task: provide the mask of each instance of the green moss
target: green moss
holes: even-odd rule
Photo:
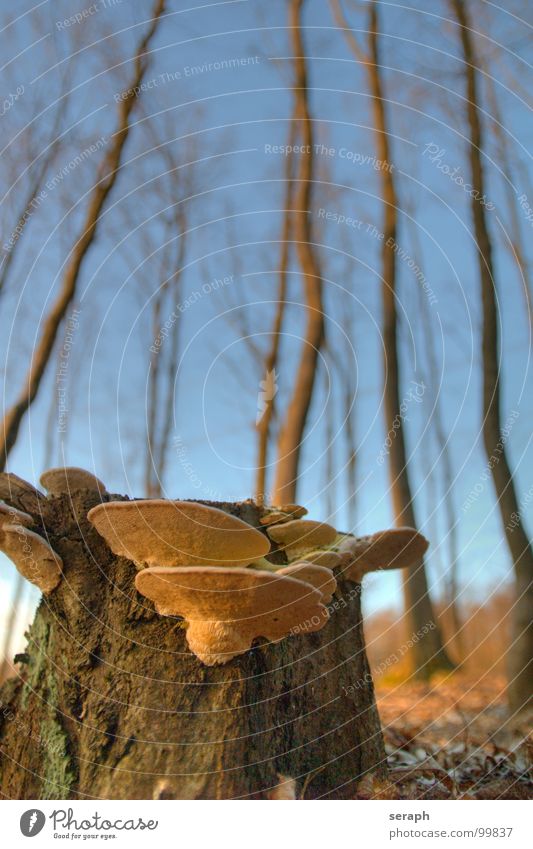
[[[40,607],[28,632],[28,647],[29,661],[27,665],[27,674],[21,698],[21,707],[26,710],[29,698],[32,692],[37,689],[46,671],[47,663],[47,658],[50,653],[49,648],[50,626]]]
[[[41,799],[62,799],[69,798],[71,788],[77,778],[76,770],[70,754],[68,737],[61,723],[61,715],[58,711],[59,700],[56,681],[53,669],[47,671],[47,715],[41,726],[41,736],[43,749],[46,753],[44,764],[43,781],[41,792]]]
[[[28,649],[29,659],[26,678],[21,696],[21,708],[26,711],[32,703],[31,695],[35,692],[39,693],[40,743],[41,766],[40,771],[43,781],[40,795],[42,799],[64,799],[69,797],[71,788],[77,777],[72,758],[69,752],[69,741],[61,721],[62,717],[59,711],[59,697],[55,666],[51,661],[55,657],[53,631],[47,618],[46,611],[39,608],[28,635]]]

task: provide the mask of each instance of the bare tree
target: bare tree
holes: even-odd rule
[[[301,447],[305,431],[305,427],[314,389],[319,351],[324,339],[324,322],[322,298],[322,281],[318,260],[311,242],[309,212],[313,166],[313,130],[308,104],[308,89],[306,59],[301,28],[301,17],[304,0],[290,0],[289,21],[295,64],[294,98],[300,138],[303,151],[300,155],[295,191],[295,207],[293,223],[297,254],[302,273],[306,305],[306,329],[292,395],[279,434],[277,450],[277,461],[273,489],[273,499],[278,503],[294,501],[296,495]]]
[[[396,525],[417,527],[409,478],[403,421],[401,410],[396,297],[397,291],[396,249],[398,199],[391,164],[389,137],[380,63],[379,26],[377,3],[372,0],[369,10],[367,52],[362,50],[347,24],[339,0],[332,0],[335,19],[344,32],[348,44],[356,59],[364,65],[371,93],[377,155],[384,166],[380,170],[383,216],[381,243],[384,370],[384,400],[386,428],[395,432],[388,454],[391,496]],[[412,652],[415,673],[421,677],[428,677],[438,669],[449,670],[452,665],[445,651],[429,594],[425,565],[422,560],[418,566],[404,575],[405,610],[413,633],[418,633],[429,624],[433,626],[423,639],[417,641],[413,647]]]
[[[171,430],[175,381],[179,355],[179,314],[177,314],[181,277],[185,255],[187,226],[185,209],[178,202],[169,221],[167,248],[166,254],[176,254],[171,257],[165,257],[163,268],[168,268],[168,272],[153,299],[152,306],[152,328],[153,340],[157,339],[160,334],[164,304],[173,306],[173,321],[168,342],[169,350],[162,363],[163,351],[153,343],[150,349],[151,353],[148,380],[148,403],[147,418],[148,426],[145,465],[145,491],[148,497],[161,497]],[[171,231],[175,234],[174,239],[170,236]],[[176,239],[177,249],[173,250]]]
[[[35,200],[41,191],[50,165],[54,159],[60,146],[58,135],[59,129],[66,109],[68,98],[64,95],[56,112],[49,142],[42,155],[27,166],[30,174],[29,186],[24,194],[20,203],[16,217],[16,224],[12,232],[17,233],[17,237],[10,249],[4,256],[3,260],[0,264],[0,295],[2,294],[8,281],[15,257],[19,250],[23,235],[30,218],[29,213]],[[4,194],[3,202],[8,193]]]
[[[442,471],[443,500],[447,531],[447,567],[445,571],[446,595],[447,610],[449,612],[454,645],[458,659],[463,658],[462,620],[459,605],[459,560],[458,521],[454,504],[454,477],[449,435],[446,429],[439,390],[440,379],[437,353],[435,343],[436,335],[429,304],[429,296],[422,286],[417,286],[417,303],[420,320],[417,324],[422,328],[423,355],[420,359],[424,385],[428,388],[427,406],[430,411],[431,419],[428,423],[435,438],[438,452],[438,469]],[[412,250],[412,257],[425,279],[424,267],[418,227],[416,221],[416,208],[407,203],[406,208],[410,231]],[[427,477],[431,487],[434,475],[429,467]],[[436,511],[437,500],[436,495],[432,502]]]
[[[332,287],[329,312],[330,324],[326,324],[325,333],[328,343],[324,345],[324,356],[330,368],[331,379],[326,388],[332,395],[338,387],[338,412],[340,419],[340,438],[343,447],[344,499],[343,504],[346,510],[348,532],[353,533],[357,525],[357,442],[355,409],[357,381],[356,348],[356,332],[357,302],[349,291],[343,287]],[[317,169],[317,189],[321,192],[317,204],[320,208],[332,203],[337,209],[343,202],[344,186],[338,184],[331,173],[330,160],[324,157]],[[349,231],[336,228],[339,240],[337,249],[333,247],[333,251],[341,261],[335,272],[335,280],[351,280],[353,275],[353,237]],[[313,240],[319,253],[319,264],[322,269],[333,268],[332,259],[332,244],[329,238],[326,245],[322,234]],[[330,481],[332,475],[327,469],[329,460],[326,456],[325,474]],[[323,277],[326,281],[330,274],[329,270]],[[326,427],[333,432],[331,421]]]
[[[335,473],[335,405],[333,393],[329,391],[330,387],[329,383],[331,367],[327,367],[329,357],[327,348],[324,352],[326,367],[322,367],[324,382],[324,397],[326,401],[324,412],[324,424],[325,446],[323,451],[324,461],[322,472],[323,476],[322,489],[327,520],[331,521],[335,513],[337,504],[337,477]]]
[[[357,476],[358,454],[355,409],[356,395],[356,384],[355,369],[345,367],[341,371],[341,379],[343,391],[343,427],[346,458],[346,502],[349,533],[355,533],[357,526],[358,514]],[[344,331],[346,338],[351,338],[353,330],[353,319],[351,323],[345,317],[344,324]]]
[[[286,160],[283,222],[280,243],[281,243],[279,277],[274,319],[271,334],[271,342],[265,357],[263,368],[263,375],[274,377],[278,365],[280,352],[281,336],[287,296],[287,277],[290,253],[291,227],[292,212],[291,208],[293,191],[292,182],[292,157],[288,156]],[[258,504],[262,504],[267,500],[266,493],[268,453],[271,435],[271,427],[275,411],[275,397],[273,396],[266,404],[265,408],[256,425],[257,431],[257,451],[255,493],[255,497]],[[292,148],[296,134],[296,113],[291,120],[288,137],[288,145]]]
[[[349,366],[343,352],[332,346],[325,346],[325,357],[330,366],[326,376],[334,373],[333,385],[326,383],[325,394],[330,390],[332,395],[334,385],[338,385],[340,389],[340,405],[342,420],[341,428],[343,439],[345,461],[343,468],[345,475],[346,497],[345,501],[348,523],[348,532],[353,533],[357,523],[357,441],[355,429],[355,397],[356,389],[353,369]],[[328,516],[333,516],[337,508],[333,483],[336,476],[334,460],[335,422],[333,397],[330,397],[326,412],[326,445],[324,471],[325,476],[326,510]],[[342,302],[344,313],[342,318],[343,332],[347,339],[351,337],[352,329],[350,312],[351,302],[343,297]]]
[[[533,328],[533,286],[531,278],[531,271],[522,232],[522,227],[518,212],[518,207],[516,193],[514,189],[514,177],[511,152],[509,148],[508,134],[503,124],[503,120],[494,82],[489,70],[485,64],[485,82],[491,113],[493,119],[492,124],[498,159],[498,163],[502,173],[506,202],[510,224],[508,231],[504,236],[504,243],[519,271],[522,292],[530,325]]]
[[[135,91],[142,81],[148,64],[149,46],[165,8],[164,0],[156,0],[149,28],[139,43],[134,60],[134,70],[127,93],[119,106],[118,127],[100,168],[98,179],[91,193],[82,230],[72,250],[65,271],[58,296],[46,319],[19,397],[5,414],[2,424],[2,443],[0,447],[0,469],[4,469],[8,455],[15,444],[23,417],[36,397],[53,350],[59,329],[69,307],[75,296],[82,265],[97,233],[100,216],[107,198],[117,179],[120,169],[123,150],[130,132],[130,116],[136,101]]]
[[[476,54],[472,39],[469,13],[463,0],[450,0],[459,28],[466,83],[466,107],[469,130],[468,158],[473,189],[471,208],[479,270],[483,321],[482,330],[483,394],[483,439],[495,488],[502,521],[514,568],[516,583],[516,598],[513,608],[513,639],[509,654],[509,681],[508,694],[511,707],[516,711],[529,707],[532,700],[531,675],[533,664],[533,621],[531,615],[533,608],[533,551],[525,530],[507,455],[500,417],[501,391],[500,377],[499,322],[495,277],[492,256],[492,244],[483,204],[476,199],[484,196],[485,183],[482,164],[483,132],[479,114],[478,67]]]

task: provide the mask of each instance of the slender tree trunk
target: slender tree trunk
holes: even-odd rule
[[[146,496],[152,498],[158,496],[160,484],[155,466],[154,456],[157,449],[156,434],[158,403],[159,377],[159,370],[161,351],[153,345],[150,354],[148,378],[147,419],[147,436],[145,458],[145,476],[144,487]],[[152,338],[157,339],[161,324],[161,302],[164,295],[164,288],[158,293],[153,303],[151,328]]]
[[[278,364],[281,340],[281,334],[286,304],[287,286],[287,275],[289,262],[291,233],[292,203],[292,159],[289,155],[286,159],[284,214],[281,238],[281,248],[279,278],[276,309],[272,331],[271,345],[265,358],[263,375],[269,375],[276,371]],[[256,502],[262,504],[268,501],[267,494],[267,476],[268,456],[271,433],[271,427],[275,410],[275,398],[273,397],[267,405],[261,418],[257,425],[258,442],[257,447],[255,494]],[[288,139],[288,145],[293,146],[296,135],[296,113],[291,121]]]
[[[501,516],[516,578],[516,598],[513,608],[513,627],[512,642],[509,654],[509,700],[514,711],[531,706],[532,697],[533,648],[533,552],[525,530],[509,464],[500,421],[499,321],[491,242],[484,207],[473,195],[471,206],[479,267],[483,321],[482,335],[483,389],[483,434],[485,450],[489,461]],[[484,179],[481,158],[483,146],[482,130],[478,109],[478,92],[476,56],[471,37],[469,16],[463,0],[450,0],[459,26],[466,80],[467,114],[470,134],[469,145],[469,161],[472,185],[479,198],[484,196]]]
[[[170,350],[166,368],[166,392],[162,410],[162,427],[157,449],[156,461],[157,465],[157,497],[161,497],[166,470],[174,410],[175,392],[180,345],[180,328],[179,321],[174,325],[170,341]]]
[[[514,178],[511,152],[509,148],[508,137],[502,121],[502,117],[494,82],[488,68],[485,74],[485,80],[496,142],[498,157],[498,165],[502,172],[503,183],[510,220],[510,231],[503,236],[505,246],[509,249],[513,260],[517,265],[520,276],[521,288],[530,325],[533,328],[533,289],[530,265],[527,258],[527,252],[522,233],[522,225],[518,211],[516,192],[514,188]]]
[[[383,206],[382,243],[382,294],[384,366],[384,401],[386,430],[394,433],[388,455],[391,496],[396,525],[416,527],[416,522],[409,480],[403,423],[401,409],[396,300],[396,274],[397,196],[390,155],[389,140],[380,68],[377,3],[372,0],[369,13],[368,39],[369,55],[363,56],[345,22],[340,5],[337,0],[333,4],[337,19],[358,59],[364,58],[371,92],[377,156],[384,164],[380,171]],[[411,652],[415,674],[424,678],[430,677],[433,672],[453,668],[444,648],[429,594],[425,566],[423,559],[418,566],[406,571],[404,577],[404,593],[406,616],[413,634],[421,632],[429,625],[434,625],[423,638],[416,641]]]
[[[169,337],[161,347],[151,346],[148,379],[147,434],[145,461],[145,492],[148,497],[158,498],[162,495],[172,424],[176,375],[178,364],[180,336],[180,322],[179,317],[174,321]],[[173,314],[179,299],[182,272],[186,248],[187,230],[187,217],[180,203],[176,201],[176,210],[167,232],[167,252],[171,255],[170,260],[163,262],[164,279],[154,299],[152,314],[152,339],[156,339],[161,330],[162,311],[165,305]],[[172,256],[172,236],[177,237],[177,247],[176,257]],[[180,191],[179,180],[176,186],[176,193]]]
[[[328,379],[331,369],[324,369],[324,395],[328,400],[324,411],[325,425],[325,437],[323,490],[326,513],[326,521],[333,523],[336,510],[337,497],[336,499],[337,482],[335,478],[335,410],[333,394],[329,393],[328,399]]]
[[[464,657],[463,626],[459,603],[459,562],[458,521],[454,505],[453,492],[454,479],[451,451],[444,421],[441,400],[439,396],[439,384],[440,380],[437,355],[435,348],[435,336],[430,313],[427,294],[420,285],[418,291],[418,302],[424,341],[424,358],[427,364],[427,376],[424,383],[429,387],[430,397],[428,406],[431,410],[431,423],[438,449],[438,468],[442,470],[443,499],[447,530],[447,538],[448,566],[446,570],[447,604],[451,625],[454,646],[458,661]],[[413,211],[409,217],[411,224],[411,236],[413,247],[413,257],[421,271],[423,265],[420,241]],[[431,467],[427,478],[432,479]],[[438,503],[435,497],[434,504]]]
[[[385,756],[364,643],[360,604],[360,585],[340,579],[328,624],[321,632],[288,638],[279,643],[256,647],[222,667],[205,667],[188,651],[180,624],[156,614],[152,604],[135,592],[135,566],[125,558],[116,558],[86,519],[88,510],[98,502],[98,495],[84,491],[40,501],[34,517],[64,562],[64,578],[58,588],[41,602],[29,633],[27,651],[18,657],[18,677],[7,681],[0,690],[0,792],[7,798],[206,799],[269,798],[281,775],[296,779],[299,796],[305,786],[305,798],[354,799],[356,783],[367,772],[384,775]],[[257,526],[260,513],[250,501],[240,504],[216,504]]]
[[[274,500],[279,503],[294,501],[296,497],[301,447],[305,431],[305,427],[314,389],[319,351],[324,337],[324,323],[322,299],[322,283],[319,264],[311,243],[311,232],[309,214],[313,168],[313,129],[308,107],[307,72],[301,29],[301,13],[304,0],[290,0],[290,24],[295,62],[296,76],[294,88],[296,111],[299,120],[301,141],[304,151],[300,156],[295,202],[294,229],[298,259],[302,270],[307,313],[305,335],[292,397],[279,435],[277,461],[273,492]]]
[[[134,62],[134,71],[129,88],[131,94],[120,102],[118,128],[114,135],[113,140],[102,164],[101,175],[91,194],[82,231],[71,253],[57,298],[45,321],[41,335],[36,345],[20,396],[5,414],[0,430],[0,470],[5,468],[8,455],[15,444],[23,417],[37,395],[52,352],[59,328],[75,295],[81,269],[87,254],[94,240],[105,201],[116,181],[120,168],[123,150],[130,131],[130,115],[136,101],[134,90],[141,84],[147,65],[147,51],[164,10],[164,0],[157,0],[154,8],[152,21],[138,48]]]
[[[373,0],[370,13],[369,41],[370,45],[370,61],[367,66],[372,94],[378,158],[389,165],[380,169],[383,204],[382,275],[383,342],[384,350],[384,403],[387,429],[393,430],[393,423],[399,423],[389,451],[389,470],[392,499],[396,525],[417,527],[409,479],[401,405],[396,303],[397,291],[396,257],[397,219],[398,200],[392,170],[380,69],[377,3]],[[452,665],[444,648],[429,594],[425,565],[423,559],[419,565],[404,573],[404,594],[406,611],[413,633],[417,633],[430,624],[435,625],[424,638],[415,643],[412,652],[415,675],[428,678],[434,671],[451,669]]]
[[[327,345],[327,353],[332,362],[332,370],[335,369],[336,378],[342,389],[342,425],[341,429],[344,437],[345,455],[344,469],[345,473],[346,495],[344,503],[346,508],[348,527],[348,533],[354,534],[357,524],[357,441],[355,415],[355,399],[356,395],[355,372],[351,362],[346,360],[345,353]],[[346,339],[353,339],[349,318],[348,304],[344,304],[343,331]]]
[[[350,363],[346,366],[345,361],[342,365],[343,405],[343,426],[346,455],[346,505],[348,521],[348,532],[352,534],[356,533],[358,522],[358,502],[357,483],[358,453],[355,406],[356,402],[356,374]],[[349,318],[345,316],[343,323],[344,333],[347,339],[352,339],[352,346],[356,344],[353,340],[356,334],[351,330]]]
[[[357,472],[357,436],[355,430],[355,417],[353,409],[353,393],[346,386],[344,397],[344,428],[346,452],[346,502],[348,521],[348,532],[352,534],[356,533],[358,522]]]
[[[166,365],[166,393],[162,409],[162,421],[161,430],[157,447],[156,461],[157,465],[158,497],[162,495],[163,485],[167,464],[174,409],[175,389],[180,347],[180,336],[181,324],[178,318],[174,325],[170,341],[170,348]],[[181,278],[185,257],[187,233],[187,220],[185,214],[180,211],[176,217],[176,225],[180,232],[179,245],[171,287],[172,299],[174,304],[179,303],[181,287]]]

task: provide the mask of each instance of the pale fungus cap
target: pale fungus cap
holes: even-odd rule
[[[286,504],[281,506],[274,506],[265,508],[266,511],[259,521],[263,525],[268,525],[285,522],[301,518],[307,514],[307,509],[302,506],[294,504]]]
[[[7,524],[0,529],[0,549],[12,560],[20,574],[38,587],[44,593],[49,593],[56,588],[61,579],[62,563],[61,559],[44,539],[21,525]]]
[[[305,519],[303,520],[294,520],[278,525],[267,527],[267,534],[284,549],[290,557],[304,553],[308,550],[320,546],[325,546],[331,544],[337,536],[336,529],[325,523]]]
[[[276,505],[274,509],[278,510],[283,513],[289,514],[293,519],[297,519],[301,518],[306,515],[307,515],[308,511],[306,508],[300,505],[292,503],[277,506]]]
[[[39,498],[44,498],[43,493],[28,482],[13,473],[0,472],[0,498],[9,501],[26,493],[28,493]]]
[[[374,534],[360,538],[346,537],[339,547],[344,559],[346,577],[359,582],[365,574],[372,571],[411,567],[421,560],[429,545],[428,540],[414,528],[402,527],[394,529],[381,531]]]
[[[300,561],[277,570],[276,574],[289,576],[308,583],[320,592],[322,596],[322,603],[326,604],[331,601],[337,586],[337,582],[330,569],[323,566],[318,565],[305,561]]]
[[[27,513],[19,510],[6,504],[2,501],[0,501],[0,529],[7,525],[17,524],[27,527],[31,527],[34,523],[34,518]]]
[[[306,562],[322,566],[330,570],[333,570],[341,565],[341,559],[340,555],[333,551],[323,550],[316,550],[314,551],[306,552],[304,558]]]
[[[40,482],[49,495],[55,496],[80,490],[86,490],[97,491],[103,493],[107,492],[105,486],[95,475],[90,472],[78,467],[60,467],[50,469],[44,472],[40,478]]]
[[[176,568],[155,567],[143,570],[137,574],[135,582],[138,592],[155,602],[158,611],[163,615],[182,616],[188,623],[186,634],[190,649],[205,665],[212,666],[225,663],[250,649],[254,639],[261,637],[274,642],[282,639],[293,631],[305,633],[318,630],[326,624],[328,617],[327,609],[322,605],[320,592],[302,581],[275,573],[263,572],[240,568],[227,568],[214,566],[190,567]]]
[[[140,568],[147,566],[163,566],[168,567],[215,564],[241,566],[262,557],[270,551],[270,544],[266,536],[242,520],[219,509],[193,502],[161,500],[157,499],[104,503],[89,510],[88,518],[115,554],[130,559]]]
[[[293,518],[291,515],[277,511],[274,511],[267,513],[259,519],[260,525],[270,525],[284,522],[289,521]]]

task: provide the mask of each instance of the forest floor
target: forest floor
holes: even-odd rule
[[[361,781],[358,788],[358,798],[418,799],[533,799],[533,734],[531,730],[531,717],[509,720],[505,702],[505,679],[494,675],[477,681],[472,675],[460,672],[429,684],[418,682],[391,683],[377,682],[376,695],[382,723],[390,772],[387,781],[380,781],[369,775]]]

